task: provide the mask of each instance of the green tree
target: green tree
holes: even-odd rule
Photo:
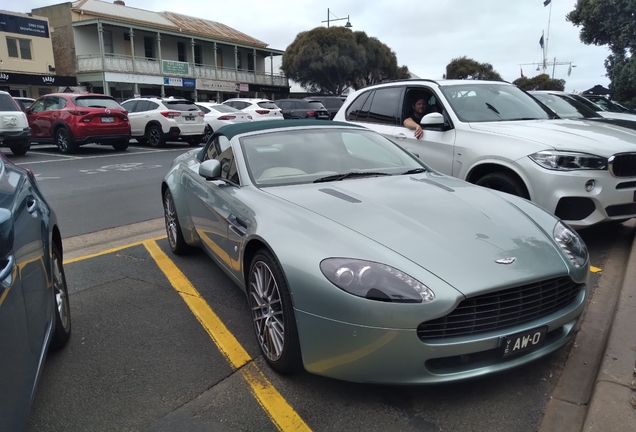
[[[576,26],[581,28],[580,38],[583,43],[609,47],[611,54],[605,61],[605,65],[610,82],[610,88],[615,92],[612,98],[636,105],[636,61],[634,57],[636,50],[636,0],[577,0],[574,10],[567,15],[566,19]]]
[[[551,79],[548,74],[541,74],[531,78],[525,77],[518,78],[514,82],[513,80],[513,84],[524,90],[528,91],[537,90],[556,90],[563,91],[565,87],[565,80],[559,79]]]
[[[287,48],[283,57],[281,69],[287,76],[312,92],[340,95],[350,87],[359,88],[388,79],[408,78],[410,75],[406,66],[398,67],[396,55],[390,48],[375,38],[369,37],[363,32],[353,32],[344,27],[337,26],[329,28],[321,27],[298,34],[295,39]]]
[[[502,77],[494,70],[492,65],[488,63],[480,63],[465,56],[463,56],[452,60],[446,67],[446,79],[459,79],[482,80],[494,80],[503,81]]]

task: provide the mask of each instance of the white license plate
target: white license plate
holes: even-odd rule
[[[101,120],[103,123],[110,123],[114,122],[114,118],[112,117],[102,117]]]
[[[195,117],[184,117],[186,121],[194,121],[195,119]]]
[[[537,328],[513,335],[504,337],[503,340],[503,356],[504,358],[509,356],[516,355],[537,349],[544,345],[548,327],[544,325],[544,327]]]

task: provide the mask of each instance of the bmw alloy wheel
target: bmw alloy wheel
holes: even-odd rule
[[[268,265],[261,260],[253,265],[250,277],[250,306],[259,344],[263,352],[271,361],[275,361],[279,360],[284,350],[285,334],[285,323],[279,288],[272,272]]]

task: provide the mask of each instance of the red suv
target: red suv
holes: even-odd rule
[[[43,96],[36,100],[26,111],[33,141],[41,143],[55,143],[62,153],[75,153],[80,145],[91,143],[111,145],[117,150],[127,150],[131,133],[131,128],[126,110],[111,97],[99,94],[86,94],[58,93]]]

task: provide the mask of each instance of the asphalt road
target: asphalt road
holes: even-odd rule
[[[181,258],[170,254],[166,239],[156,242],[250,357],[246,365],[234,369],[189,307],[161,270],[168,264],[158,262],[142,244],[65,265],[71,296],[73,335],[66,349],[48,355],[28,424],[28,431],[116,431],[133,430],[156,431],[240,431],[294,430],[275,414],[287,406],[308,429],[319,431],[536,431],[571,345],[539,361],[507,373],[451,385],[403,387],[352,384],[303,373],[283,377],[271,371],[261,357],[251,325],[245,297],[207,256],[199,252]],[[11,158],[39,175],[39,184],[61,220],[64,238],[162,217],[159,183],[174,157],[190,148],[180,144],[160,150],[132,146],[128,152],[117,153],[106,147],[87,148],[72,158],[61,156],[52,148],[34,150],[22,158]],[[625,234],[625,226],[607,225],[582,231],[593,265],[602,269],[616,238]],[[264,374],[265,389],[273,389],[283,398],[279,405],[263,403],[247,377],[254,366]],[[602,273],[593,273],[591,282],[595,288]]]

